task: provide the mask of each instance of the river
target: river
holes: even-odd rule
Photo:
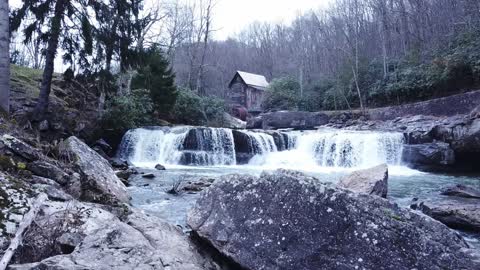
[[[132,176],[129,189],[132,196],[134,205],[152,214],[162,217],[186,230],[186,213],[198,197],[198,193],[185,193],[180,196],[169,194],[168,190],[181,181],[195,181],[201,178],[213,178],[233,173],[258,175],[263,171],[268,171],[280,168],[298,170],[316,177],[321,181],[335,183],[344,175],[354,170],[366,168],[385,163],[389,165],[389,182],[388,197],[403,207],[409,207],[413,199],[436,201],[448,200],[448,197],[439,195],[441,190],[456,183],[480,188],[480,176],[438,174],[422,172],[409,168],[402,163],[402,151],[404,140],[402,133],[388,132],[354,131],[327,129],[301,132],[297,131],[286,131],[275,135],[270,132],[188,127],[176,127],[174,128],[146,128],[131,130],[125,135],[119,150],[119,156],[126,159],[145,173],[155,173],[155,179],[147,179],[139,175]],[[480,235],[471,233],[461,233],[472,244],[480,247]],[[166,171],[153,170],[156,163],[166,166]],[[248,158],[240,158],[246,154]]]

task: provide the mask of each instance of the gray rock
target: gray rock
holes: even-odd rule
[[[110,161],[111,166],[118,169],[124,169],[122,170],[128,169],[129,166],[127,161],[117,158],[115,158]]]
[[[480,117],[472,121],[467,127],[463,127],[461,133],[455,130],[451,130],[454,135],[454,140],[452,143],[452,147],[455,151],[464,152],[473,152],[480,153]]]
[[[15,177],[9,176],[0,171],[0,254],[4,247],[8,246],[10,238],[16,233],[18,227],[24,216],[29,210],[31,208],[31,204],[35,198],[35,193],[31,186],[28,182],[24,182]]]
[[[215,180],[216,179],[208,178],[200,178],[200,179],[193,181],[185,181],[180,184],[178,188],[182,191],[189,192],[199,192],[209,187]]]
[[[217,249],[246,269],[432,269],[478,269],[479,265],[463,252],[469,247],[460,236],[443,225],[426,216],[419,215],[381,198],[336,188],[322,183],[316,178],[306,176],[300,173],[281,170],[272,173],[263,173],[260,177],[235,175],[224,177],[202,193],[194,208],[188,213],[188,224],[201,238],[205,239]]]
[[[425,214],[439,221],[452,228],[462,230],[480,232],[480,201],[471,202],[459,201],[445,201],[443,202],[434,202],[430,203],[426,202],[420,204],[419,209]]]
[[[251,127],[266,129],[276,129],[287,128],[304,129],[308,129],[327,124],[330,120],[330,117],[326,113],[320,112],[311,112],[289,111],[279,111],[277,112],[273,112],[262,114],[258,118],[249,119],[247,124],[247,128],[253,128]]]
[[[74,199],[73,197],[62,190],[61,188],[49,185],[35,184],[33,187],[42,192],[46,193],[49,199],[53,201],[70,201]]]
[[[48,185],[53,186],[59,188],[60,188],[60,184],[59,184],[55,181],[51,179],[46,178],[34,175],[33,174],[30,180],[31,183],[34,184]]]
[[[453,196],[457,197],[472,198],[480,199],[480,191],[475,189],[474,188],[462,185],[454,185],[456,186],[449,187],[442,191],[441,195]]]
[[[101,139],[97,140],[94,144],[94,145],[99,147],[106,153],[110,153],[108,152],[112,151],[112,147],[103,139]]]
[[[137,170],[133,168],[128,168],[130,169],[122,170],[121,170],[117,172],[116,173],[117,176],[122,179],[127,180],[129,179],[131,175],[138,174],[138,172]]]
[[[152,173],[146,173],[148,174],[143,174],[142,177],[145,178],[151,179],[155,178],[155,175]]]
[[[414,166],[415,167],[431,167],[440,166],[451,165],[455,164],[455,153],[447,143],[430,143],[426,144],[410,145],[405,145],[403,149],[402,159],[406,163]]]
[[[341,178],[338,184],[339,187],[349,189],[353,191],[358,192],[379,196],[385,198],[387,197],[388,189],[388,167],[386,164],[382,164],[373,168],[355,171],[350,174],[346,176]]]
[[[85,236],[80,233],[72,233],[68,232],[63,234],[55,240],[59,246],[60,244],[60,248],[63,254],[68,254],[72,253],[77,246],[81,243]]]
[[[132,209],[132,213],[123,222],[110,213],[92,204],[86,204],[78,202],[67,204],[48,202],[42,209],[41,215],[35,219],[36,226],[30,229],[24,240],[24,246],[19,249],[15,258],[16,265],[12,265],[10,269],[171,269],[188,270],[215,269],[213,264],[198,253],[188,238],[178,228],[152,216],[148,216],[137,210]],[[43,241],[44,237],[53,237],[58,241]],[[37,256],[28,256],[35,250]]]
[[[62,156],[73,163],[78,171],[81,175],[82,199],[88,201],[106,204],[129,203],[130,197],[125,186],[116,175],[109,163],[97,153],[77,138],[72,136],[60,144],[59,148]]]
[[[30,161],[34,161],[40,159],[43,155],[39,150],[14,137],[6,134],[1,137],[0,138],[0,142],[1,142],[8,148],[16,154]]]
[[[223,116],[223,124],[222,126],[226,128],[237,129],[245,129],[246,127],[246,122],[234,117],[231,115],[227,113],[224,113]]]
[[[156,170],[166,170],[166,169],[163,165],[159,164],[158,163],[155,167]]]
[[[64,171],[57,166],[51,163],[44,160],[39,160],[27,164],[27,169],[33,173],[33,174],[38,176],[47,178],[52,179],[59,183],[59,184],[66,185],[69,179],[69,175]]]

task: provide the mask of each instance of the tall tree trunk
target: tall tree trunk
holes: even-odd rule
[[[48,42],[45,58],[45,67],[41,84],[40,91],[39,99],[35,109],[35,117],[37,121],[43,118],[47,110],[49,102],[49,97],[51,89],[51,85],[54,71],[54,63],[58,47],[59,39],[61,31],[61,27],[63,15],[67,4],[66,0],[57,0],[55,7],[54,16],[51,21],[51,25],[50,36]]]
[[[407,55],[407,53],[410,48],[410,36],[409,25],[407,16],[408,16],[405,5],[404,0],[399,0],[399,2],[401,22],[402,34],[401,32],[402,37],[402,41],[403,51],[404,55]]]
[[[204,37],[204,41],[202,55],[200,64],[198,72],[196,89],[197,93],[202,94],[200,95],[205,95],[203,87],[204,86],[204,82],[203,81],[205,60],[206,56],[208,43],[210,28],[210,23],[209,18],[206,23],[206,28]]]
[[[9,11],[8,0],[0,0],[0,108],[5,112],[9,113],[10,92],[10,67],[9,46],[10,42],[9,33]]]

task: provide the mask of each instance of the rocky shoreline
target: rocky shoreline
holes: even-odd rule
[[[191,239],[177,227],[130,206],[130,198],[125,186],[119,179],[108,162],[76,137],[70,137],[58,146],[57,160],[43,154],[41,150],[9,135],[5,135],[0,138],[3,169],[5,173],[0,173],[2,212],[0,223],[2,231],[1,250],[5,251],[19,225],[23,222],[22,216],[34,206],[35,198],[41,194],[46,194],[48,199],[38,206],[40,210],[23,235],[22,243],[14,253],[9,269],[218,269],[216,263],[198,251]]]

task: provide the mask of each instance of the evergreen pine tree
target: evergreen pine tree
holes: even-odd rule
[[[159,48],[154,46],[141,54],[140,61],[138,64],[139,67],[137,75],[133,78],[132,87],[135,89],[145,89],[149,90],[156,111],[162,116],[167,116],[174,106],[177,96],[177,90],[175,86],[175,76],[168,62]]]

